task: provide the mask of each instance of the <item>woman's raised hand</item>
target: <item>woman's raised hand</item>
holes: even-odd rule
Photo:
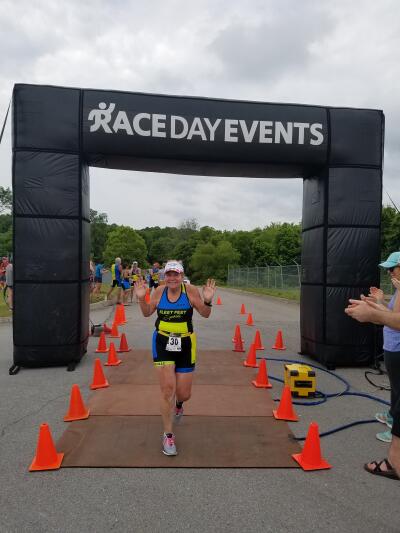
[[[207,302],[211,302],[212,301],[215,294],[216,288],[216,283],[214,279],[208,279],[202,290],[203,294],[203,300]]]
[[[139,300],[143,300],[146,294],[146,286],[145,281],[142,277],[138,277],[140,278],[134,283],[134,291],[136,296]]]

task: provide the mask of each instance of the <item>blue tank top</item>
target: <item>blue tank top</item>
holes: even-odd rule
[[[394,352],[400,352],[400,331],[391,328],[387,326],[384,326],[383,330],[384,344],[383,348],[387,351]],[[388,309],[393,309],[394,302],[397,294],[397,289],[391,299],[388,305]]]
[[[170,302],[168,298],[168,290],[166,286],[164,289],[161,298],[157,306],[157,319],[155,323],[156,330],[168,333],[173,333],[180,334],[193,332],[192,315],[193,317],[193,308],[187,296],[185,285],[181,283],[181,294],[176,302]]]
[[[99,278],[102,276],[102,272],[101,272],[104,267],[104,265],[102,264],[98,264],[96,265],[95,276]]]
[[[115,263],[115,278],[117,281],[121,281],[121,273],[119,269],[119,264]]]

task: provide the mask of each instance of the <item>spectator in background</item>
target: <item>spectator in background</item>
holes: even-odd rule
[[[158,262],[154,262],[152,267],[149,271],[150,276],[149,279],[149,283],[150,293],[153,287],[155,290],[159,285],[159,274],[160,266]]]
[[[8,258],[3,256],[0,265],[0,287],[3,289],[6,285],[6,279],[5,275],[6,271],[6,268],[8,264]]]
[[[7,290],[7,304],[10,310],[13,310],[13,264],[10,262],[8,262],[5,272],[5,279]]]
[[[102,285],[102,275],[108,271],[108,269],[104,268],[104,264],[100,263],[97,263],[95,267],[95,273],[94,277],[95,287],[93,291],[93,294],[100,293]]]
[[[118,295],[117,299],[118,303],[121,303],[121,272],[122,274],[121,258],[117,257],[114,263],[111,267],[111,271],[112,279],[111,286],[107,294],[107,300],[109,299],[115,287],[117,287]]]

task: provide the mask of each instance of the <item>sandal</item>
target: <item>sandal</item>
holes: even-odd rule
[[[373,468],[368,467],[368,463],[364,464],[364,469],[368,472],[372,474],[396,480],[400,480],[400,478],[388,460],[389,459],[385,459],[379,462],[375,461],[371,461]],[[385,464],[387,470],[382,470],[381,467],[382,464]]]

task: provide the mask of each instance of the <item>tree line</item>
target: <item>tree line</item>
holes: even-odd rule
[[[137,229],[127,226],[108,223],[107,213],[101,213],[90,209],[91,233],[91,254],[94,261],[110,265],[116,257],[121,257],[123,261],[130,263],[134,260],[138,261],[139,265],[146,268],[156,261],[162,263],[171,258],[182,259],[187,276],[194,282],[202,282],[208,277],[213,277],[220,281],[226,281],[228,264],[242,266],[258,266],[301,263],[301,224],[287,223],[272,223],[264,227],[251,230],[219,230],[209,226],[200,227],[194,218],[185,220],[177,227],[148,227]],[[400,213],[392,206],[383,206],[382,211],[381,240],[381,258],[386,258],[392,251],[400,250]],[[0,256],[6,255],[12,252],[12,195],[10,189],[0,187]]]

